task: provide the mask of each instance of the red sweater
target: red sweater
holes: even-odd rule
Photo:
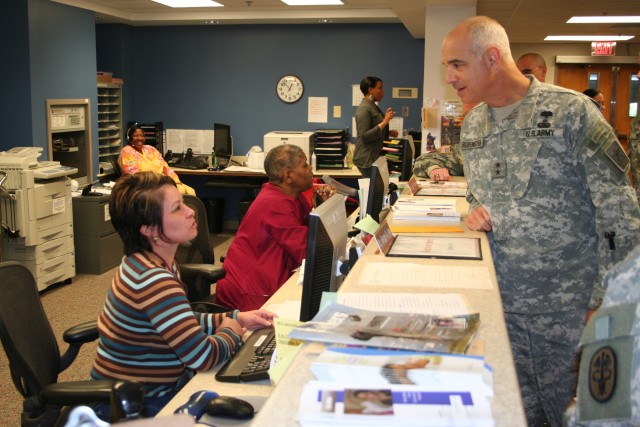
[[[216,291],[216,301],[221,304],[244,311],[260,308],[292,274],[292,270],[300,266],[305,256],[308,230],[308,223],[311,205],[302,193],[295,199],[282,193],[280,189],[270,183],[266,183],[249,209],[242,222],[224,261],[224,267],[227,273],[225,278],[217,282]]]

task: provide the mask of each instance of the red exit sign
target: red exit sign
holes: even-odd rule
[[[616,42],[592,42],[591,47],[591,56],[615,56]]]

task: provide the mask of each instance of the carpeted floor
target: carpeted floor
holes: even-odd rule
[[[61,352],[67,348],[61,337],[64,331],[71,326],[96,319],[102,308],[106,292],[113,276],[114,269],[101,275],[78,275],[73,279],[71,284],[49,289],[42,293],[41,300],[53,330],[58,340]],[[22,398],[15,388],[10,376],[8,362],[3,349],[0,353],[0,427],[14,427],[20,425],[20,416],[22,405]],[[73,365],[59,375],[59,381],[71,381],[87,379],[94,359],[96,343],[84,345]],[[233,239],[233,233],[222,233],[212,236],[216,261],[221,255],[225,255]]]

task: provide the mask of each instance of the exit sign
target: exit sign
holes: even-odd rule
[[[591,47],[591,56],[615,56],[616,42],[592,42]]]

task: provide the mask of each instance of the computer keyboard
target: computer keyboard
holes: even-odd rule
[[[216,380],[223,382],[249,382],[269,379],[268,371],[270,364],[272,355],[275,349],[276,338],[273,328],[266,328],[254,331],[247,339],[240,350],[220,369],[216,375]]]

